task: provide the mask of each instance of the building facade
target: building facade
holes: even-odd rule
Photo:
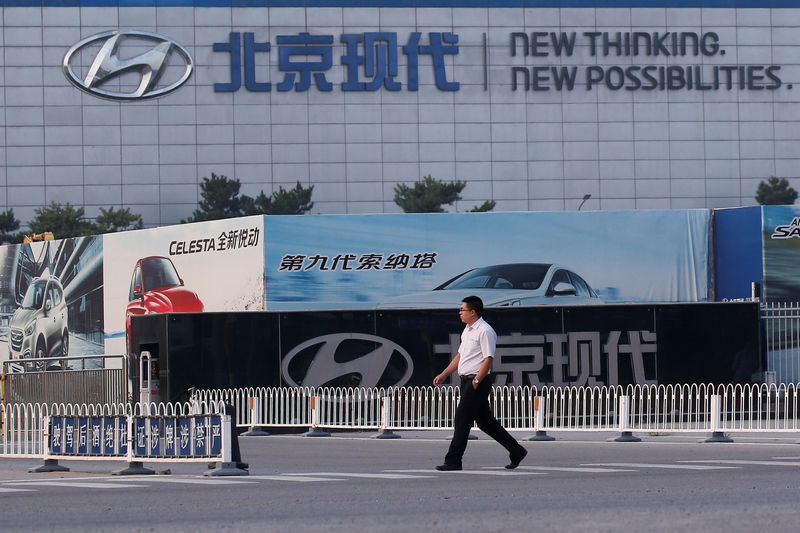
[[[34,216],[34,209],[52,201],[84,206],[91,217],[107,206],[131,208],[151,226],[176,223],[196,209],[202,179],[216,173],[240,180],[243,194],[254,195],[300,184],[314,186],[314,213],[396,213],[394,186],[425,176],[468,183],[452,211],[465,211],[491,198],[499,211],[538,210],[682,208],[752,205],[758,182],[770,176],[786,177],[800,189],[798,144],[800,129],[800,0],[754,1],[646,0],[362,0],[3,0],[3,25],[0,208],[12,208],[23,224]]]

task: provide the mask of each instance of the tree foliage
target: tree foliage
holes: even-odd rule
[[[479,206],[475,206],[470,212],[488,212],[493,210],[496,205],[496,202],[492,200],[487,200]]]
[[[314,185],[304,188],[299,181],[293,189],[285,190],[281,185],[278,191],[274,191],[270,196],[266,196],[263,191],[253,200],[253,204],[248,214],[258,214],[279,215],[283,214],[294,215],[304,214],[313,208],[314,203],[311,201]]]
[[[53,201],[50,205],[33,210],[36,216],[28,223],[31,233],[41,233],[51,231],[56,239],[75,237],[97,233],[97,226],[85,217],[85,211],[83,207],[76,208],[68,203],[61,205]]]
[[[395,195],[393,201],[407,213],[439,213],[444,212],[443,205],[450,205],[462,199],[460,193],[466,187],[466,182],[459,180],[448,183],[435,179],[430,175],[426,175],[421,180],[416,182],[410,187],[404,184],[397,184],[394,189]],[[491,211],[497,203],[488,199],[480,206],[476,206],[470,211],[474,212],[483,211]]]
[[[198,207],[190,218],[181,221],[182,223],[222,219],[249,215],[264,214],[303,214],[309,211],[314,205],[311,201],[313,190],[313,185],[306,188],[298,181],[294,188],[286,190],[282,187],[268,196],[262,190],[256,198],[240,194],[241,184],[238,179],[212,173],[211,178],[204,178],[200,185],[202,200],[198,203]]]
[[[143,221],[141,215],[132,213],[129,208],[115,210],[113,206],[106,209],[100,208],[101,214],[93,221],[85,217],[85,211],[83,207],[75,207],[68,203],[63,205],[53,201],[50,205],[35,209],[35,217],[27,223],[31,233],[37,233],[52,232],[56,239],[69,238],[143,228]]]
[[[760,205],[792,205],[798,197],[798,193],[794,188],[790,187],[787,179],[771,176],[768,180],[760,182],[757,189],[756,200]]]
[[[200,186],[202,199],[198,203],[198,207],[190,218],[180,221],[183,223],[222,219],[243,216],[245,212],[243,202],[239,195],[241,185],[238,179],[229,179],[225,176],[212,173],[210,178],[204,177]]]
[[[16,218],[12,209],[9,209],[0,213],[0,244],[13,243],[21,242],[22,238],[22,233],[13,233],[20,228],[20,221]]]
[[[448,183],[435,179],[431,175],[427,175],[410,187],[404,184],[397,184],[394,188],[394,202],[407,213],[439,213],[444,212],[443,205],[451,205],[456,201],[461,199],[460,193],[466,186],[466,182],[458,180]]]
[[[141,215],[132,213],[129,208],[125,208],[117,210],[112,206],[108,210],[100,208],[101,214],[97,216],[95,220],[97,229],[96,233],[108,233],[143,228],[143,221]]]

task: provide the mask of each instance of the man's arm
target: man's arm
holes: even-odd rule
[[[480,369],[475,378],[478,382],[482,382],[484,378],[488,375],[491,369],[493,362],[493,357],[485,357],[483,361]],[[473,380],[473,388],[477,388],[477,386]]]
[[[435,386],[441,385],[451,374],[457,370],[460,357],[460,352],[456,356],[444,370],[438,375],[434,378],[433,382]]]
[[[484,330],[479,339],[482,353],[484,357],[482,364],[475,378],[478,382],[482,382],[484,378],[488,375],[492,367],[496,349],[496,343],[497,339],[496,334],[492,328],[487,330]],[[473,388],[477,388],[477,386],[473,380]]]

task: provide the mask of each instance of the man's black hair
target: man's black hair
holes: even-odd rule
[[[482,300],[477,296],[472,295],[464,298],[462,302],[467,304],[470,309],[475,311],[478,317],[481,318],[483,314],[483,310],[484,308]]]

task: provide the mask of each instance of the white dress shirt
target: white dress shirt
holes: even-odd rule
[[[458,367],[458,374],[461,376],[474,374],[478,373],[485,358],[495,356],[497,336],[495,332],[491,326],[481,318],[471,325],[467,325],[463,331],[461,337],[461,341],[458,352],[460,356]]]

